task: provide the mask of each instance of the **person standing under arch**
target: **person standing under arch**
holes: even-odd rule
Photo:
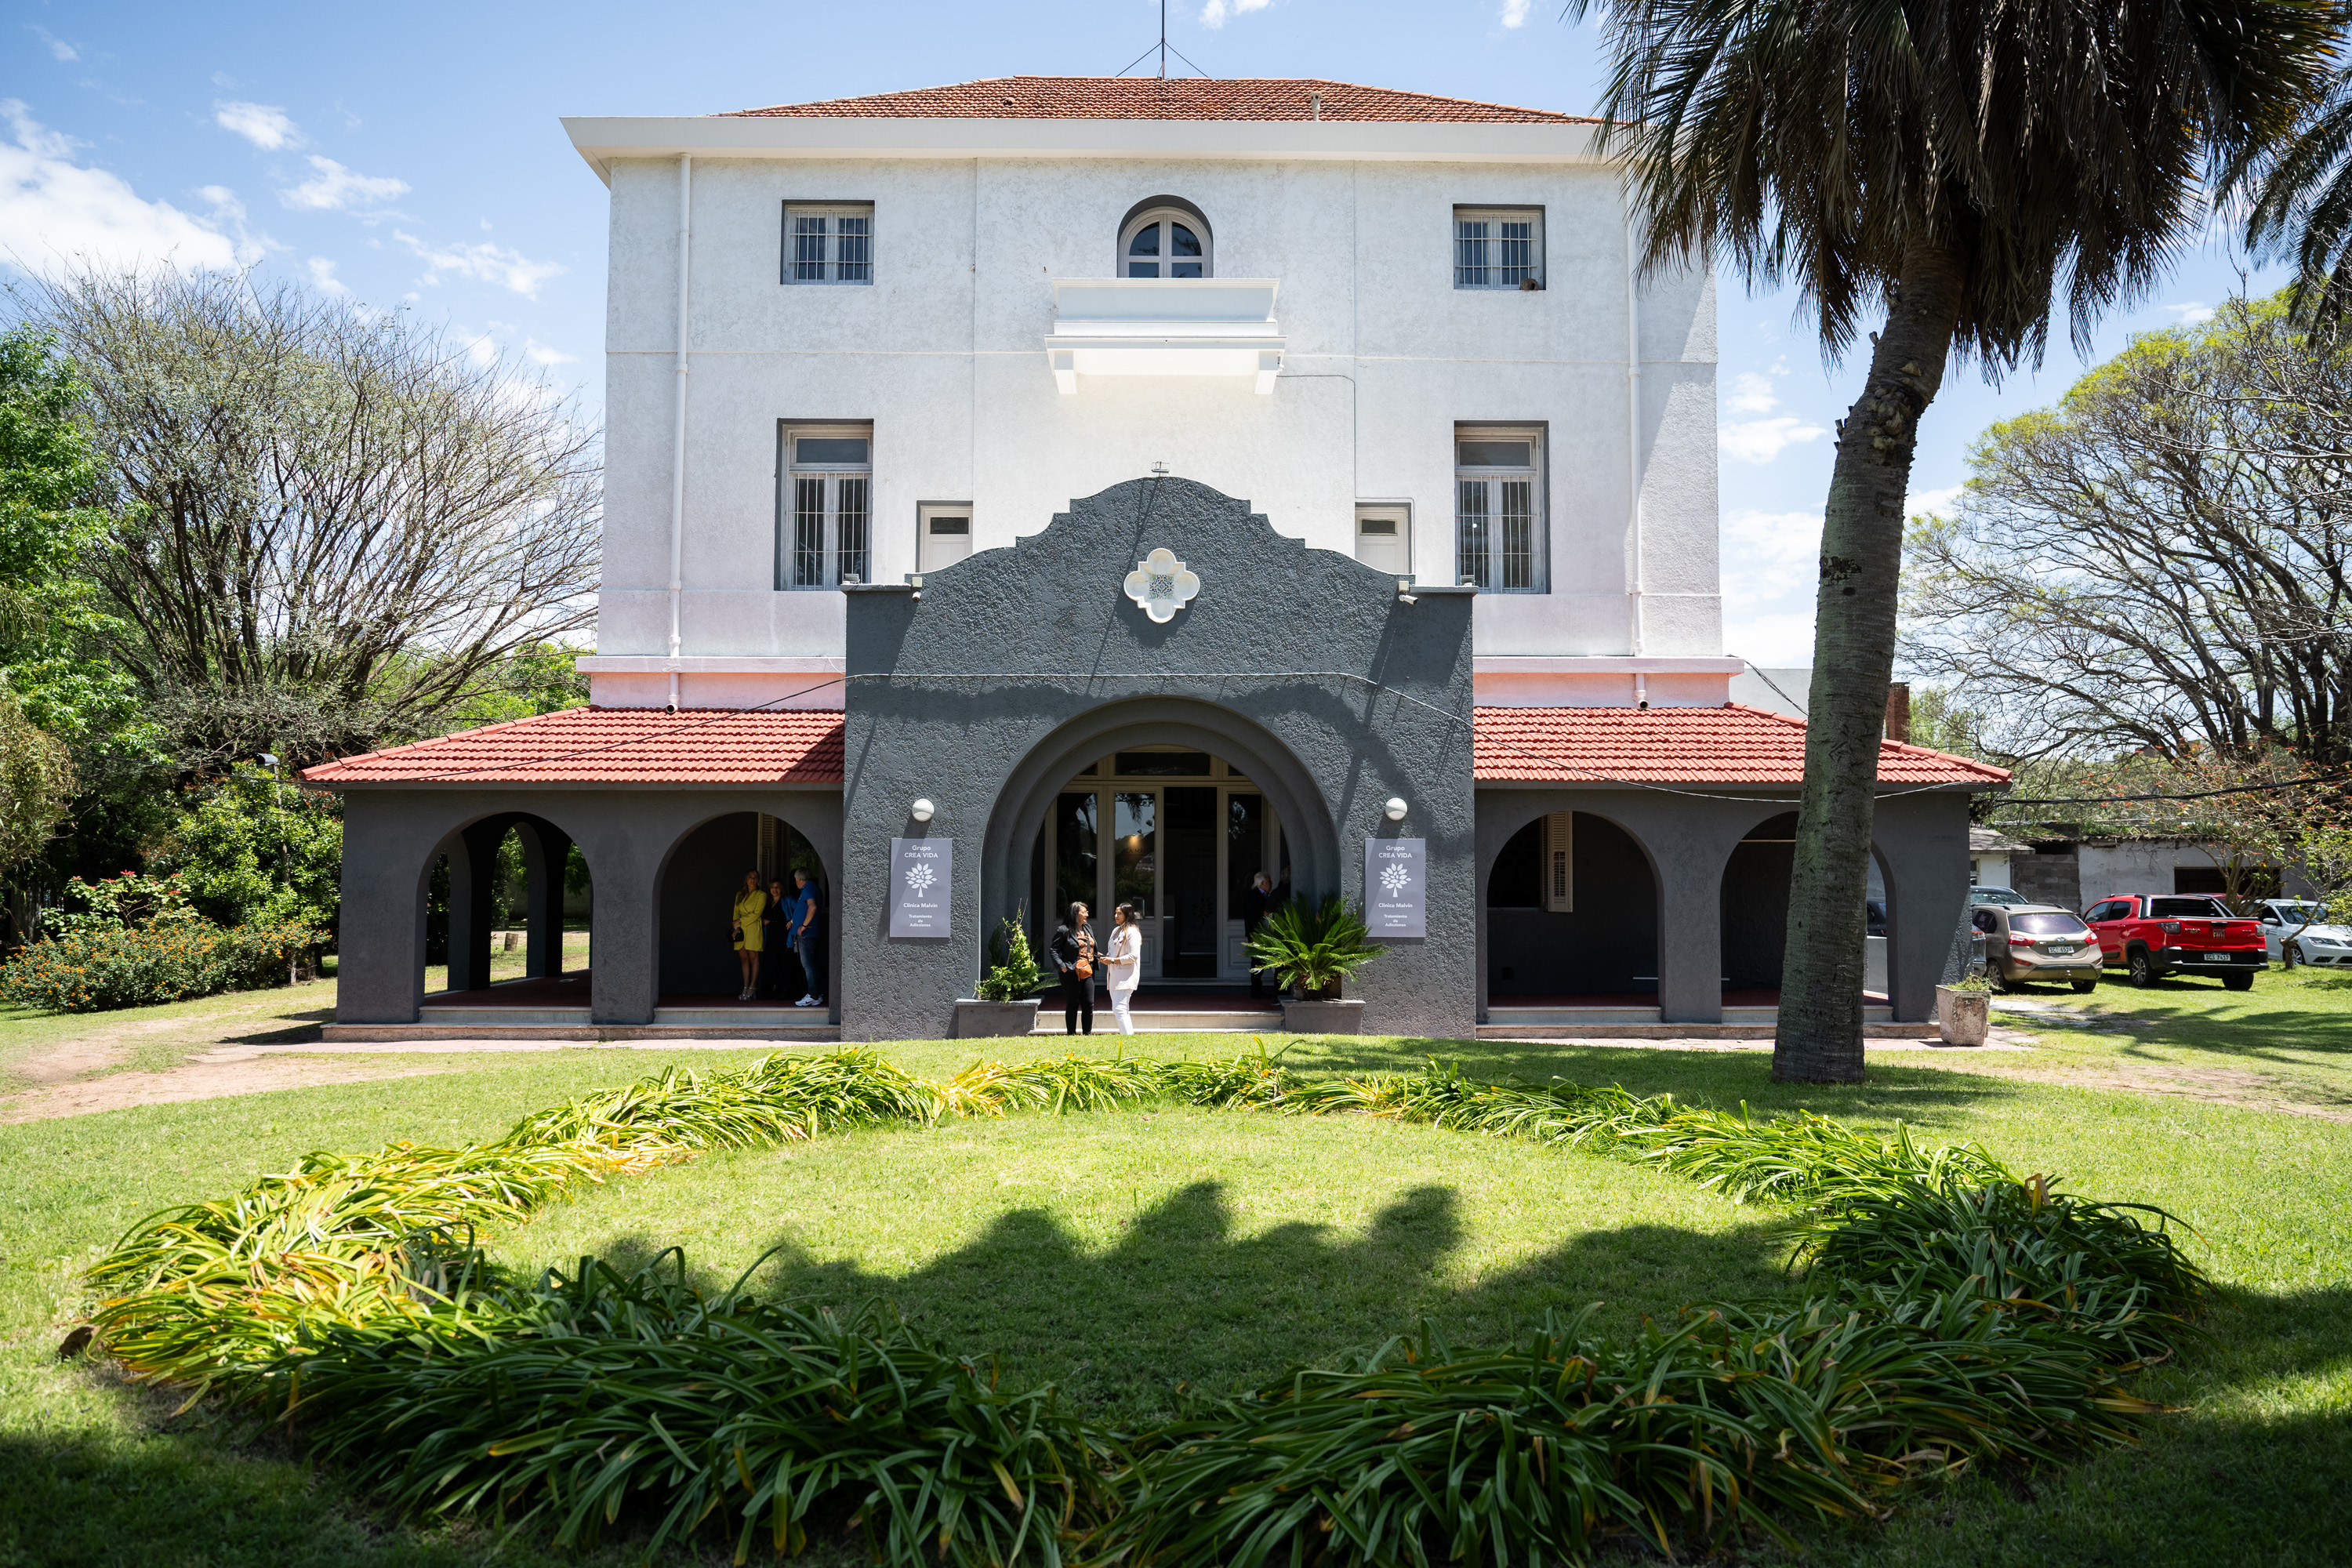
[[[751,1001],[756,992],[764,938],[762,921],[768,907],[768,895],[761,889],[756,868],[745,872],[742,888],[736,896],[730,910],[733,944],[739,957],[742,983],[738,1001]]]
[[[1066,921],[1054,931],[1049,949],[1059,971],[1065,1003],[1066,1034],[1092,1033],[1094,1012],[1094,985],[1095,940],[1087,921],[1091,911],[1084,902],[1073,902],[1068,908]]]
[[[1131,1000],[1140,983],[1141,943],[1135,906],[1121,902],[1114,910],[1114,927],[1105,959],[1111,1005],[1119,1034],[1127,1037],[1135,1033],[1130,1012]]]
[[[806,1008],[824,1007],[827,976],[824,965],[822,893],[819,886],[805,869],[795,868],[793,876],[796,886],[793,943],[809,990],[794,1005]]]

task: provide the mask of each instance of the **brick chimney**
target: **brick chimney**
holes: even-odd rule
[[[1907,682],[1894,682],[1889,685],[1885,710],[1885,731],[1886,738],[1907,743],[1910,740],[1910,693]]]

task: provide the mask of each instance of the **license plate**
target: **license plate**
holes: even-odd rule
[[[2044,949],[2048,953],[2057,956],[2070,956],[2078,950],[2075,944],[2053,944]]]
[[[2205,962],[2216,963],[2227,963],[2235,962],[2236,954],[2225,952],[2210,952],[2203,954]]]

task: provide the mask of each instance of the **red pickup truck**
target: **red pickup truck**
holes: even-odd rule
[[[2207,895],[2113,895],[2086,910],[2083,917],[2099,941],[2105,965],[2125,967],[2132,984],[2145,988],[2172,972],[2218,975],[2229,990],[2248,990],[2266,963],[2265,945],[2255,920],[2232,915],[2219,900]]]

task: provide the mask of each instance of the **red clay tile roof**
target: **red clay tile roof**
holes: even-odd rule
[[[843,720],[839,710],[661,710],[580,708],[523,719],[330,763],[303,771],[306,783],[327,785],[381,783],[474,784],[520,783],[731,784],[838,784],[844,779]]]
[[[844,779],[843,720],[838,710],[587,709],[520,720],[306,769],[305,781],[326,786],[359,784],[838,784]],[[1707,708],[1477,708],[1475,721],[1475,773],[1479,781],[1509,782],[1795,784],[1803,777],[1803,722],[1766,710],[1732,704]],[[1881,744],[1882,784],[1993,786],[2009,780],[2005,770],[1891,740]]]
[[[1315,116],[1311,95],[1320,94],[1323,120],[1365,121],[1597,123],[1588,117],[1313,79],[1186,79],[1014,76],[952,85],[731,111],[720,117],[769,116],[981,119],[1103,119],[1185,121],[1307,121]]]
[[[1476,708],[1475,718],[1475,774],[1479,781],[1797,784],[1803,779],[1804,721],[1746,705],[1727,704],[1721,707],[1632,708]],[[1889,740],[1881,745],[1879,780],[1884,784],[1994,786],[2008,781],[2008,772],[1980,763]]]

